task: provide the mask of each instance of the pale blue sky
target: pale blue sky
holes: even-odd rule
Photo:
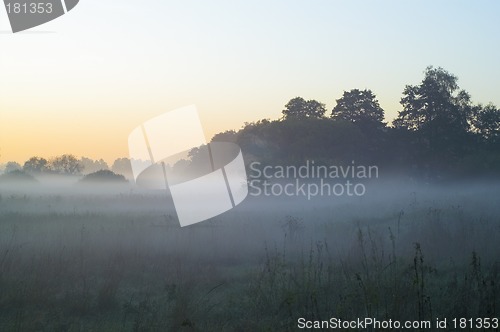
[[[500,105],[499,87],[500,1],[202,1],[118,1],[81,0],[79,5],[67,15],[26,33],[10,34],[5,10],[0,10],[0,59],[0,162],[25,159],[33,155],[51,156],[67,152],[108,160],[127,155],[127,135],[137,125],[158,114],[189,104],[197,104],[208,137],[221,130],[240,128],[244,122],[266,118],[277,119],[286,101],[296,96],[323,101],[330,111],[344,90],[369,87],[377,95],[389,121],[398,113],[401,94],[405,84],[418,84],[427,65],[441,66],[458,76],[460,85],[471,93],[474,101]]]

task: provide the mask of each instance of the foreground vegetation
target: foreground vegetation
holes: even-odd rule
[[[324,320],[334,317],[349,319],[369,317],[398,320],[428,320],[447,317],[452,318],[499,317],[499,261],[500,210],[494,203],[495,186],[482,186],[455,195],[453,188],[414,191],[383,198],[369,197],[356,201],[318,201],[308,204],[297,204],[293,200],[269,202],[250,199],[240,207],[218,218],[187,228],[179,228],[174,212],[166,210],[166,197],[135,193],[93,196],[2,194],[0,200],[0,331],[287,331],[297,329],[297,319]]]

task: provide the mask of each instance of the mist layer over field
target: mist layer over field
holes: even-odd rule
[[[114,186],[81,186],[65,182],[42,182],[23,186],[16,184],[2,185],[0,197],[0,330],[123,331],[218,331],[295,330],[300,316],[312,320],[327,320],[334,316],[349,319],[372,317],[399,320],[432,320],[438,317],[498,317],[498,262],[500,223],[497,182],[475,182],[433,185],[412,181],[406,178],[367,182],[364,196],[313,197],[310,201],[302,197],[248,196],[243,203],[227,213],[198,224],[181,229],[170,197],[166,191],[147,191],[127,184]]]

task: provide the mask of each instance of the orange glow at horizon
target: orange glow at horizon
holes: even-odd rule
[[[450,1],[364,3],[362,11],[356,1],[279,2],[259,1],[186,2],[156,1],[147,5],[131,0],[117,2],[84,1],[71,13],[27,33],[11,34],[6,11],[0,9],[0,165],[10,161],[23,162],[33,156],[48,158],[67,153],[112,162],[117,158],[128,156],[127,138],[130,132],[141,123],[162,113],[192,104],[197,106],[207,140],[217,133],[230,129],[239,130],[246,122],[280,118],[283,107],[290,99],[299,96],[325,103],[329,113],[344,91],[355,88],[372,90],[386,113],[386,121],[390,122],[400,109],[399,100],[406,84],[419,84],[423,71],[428,65],[440,66],[459,77],[459,85],[470,93],[474,102],[500,104],[500,96],[496,93],[500,71],[498,64],[497,22],[498,4],[479,6],[471,1],[452,6]],[[481,47],[461,47],[463,40],[472,40]]]

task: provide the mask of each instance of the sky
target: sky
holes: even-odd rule
[[[292,98],[299,96],[325,103],[329,113],[344,90],[369,88],[373,91],[386,112],[386,120],[391,121],[400,109],[399,101],[405,85],[420,83],[426,66],[442,67],[459,77],[459,85],[470,93],[474,102],[500,104],[500,24],[498,20],[500,1],[427,1],[346,1],[320,0],[304,1],[168,0],[132,1],[80,0],[80,4],[67,14],[53,21],[25,32],[12,34],[4,7],[0,7],[0,163],[11,161],[23,162],[32,156],[51,157],[66,153],[109,161],[128,156],[127,138],[130,132],[145,121],[162,113],[193,104],[198,108],[207,139],[221,131],[241,128],[245,122],[279,118],[284,105]]]

